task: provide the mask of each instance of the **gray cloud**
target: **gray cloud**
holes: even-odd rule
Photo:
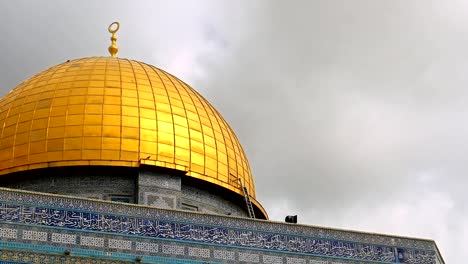
[[[164,68],[187,81],[209,99],[233,127],[247,152],[256,182],[258,199],[263,203],[273,219],[281,220],[285,214],[298,213],[301,223],[430,238],[436,240],[447,262],[462,263],[468,256],[463,247],[468,242],[467,177],[468,137],[467,74],[468,19],[465,15],[468,5],[462,1],[447,3],[440,1],[298,1],[291,2],[237,1],[229,4],[213,1],[187,3],[167,2],[80,2],[64,1],[48,5],[43,2],[20,2],[1,2],[0,28],[3,38],[0,47],[4,54],[0,64],[2,94],[34,73],[70,58],[98,55],[105,56],[109,42],[106,27],[112,20],[119,20],[122,25],[119,35],[120,56],[140,60]]]

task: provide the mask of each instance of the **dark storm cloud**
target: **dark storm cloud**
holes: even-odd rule
[[[122,25],[118,35],[121,56],[144,61],[166,69],[187,81],[210,100],[228,121],[236,132],[249,158],[256,182],[258,199],[263,203],[273,219],[281,220],[285,214],[297,213],[301,223],[431,238],[435,239],[448,262],[460,263],[468,257],[462,247],[468,242],[467,177],[468,137],[467,74],[468,20],[465,15],[468,7],[463,1],[444,2],[416,1],[313,1],[273,2],[269,1],[201,2],[84,2],[65,1],[49,2],[3,2],[0,6],[0,25],[2,58],[0,65],[2,94],[36,72],[71,58],[99,55],[104,57],[109,43],[106,25],[117,19]]]

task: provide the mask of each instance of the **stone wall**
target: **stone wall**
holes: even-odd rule
[[[227,200],[222,196],[213,194],[206,190],[203,190],[199,188],[187,185],[182,185],[182,199],[181,201],[182,205],[181,209],[184,209],[183,206],[186,205],[197,207],[199,212],[215,214],[228,215],[243,217],[248,217],[248,213],[246,211],[246,206],[244,202],[244,207],[233,202]]]
[[[91,167],[87,168],[81,167],[72,168],[69,167],[65,168],[56,168],[44,169],[31,173],[22,173],[4,178],[10,178],[1,182],[0,186],[11,188],[41,192],[67,195],[105,200],[126,201],[131,203],[135,203],[136,177],[136,171],[128,168],[109,168]]]
[[[189,178],[182,173],[170,170],[154,171],[134,168],[106,167],[67,167],[65,168],[55,168],[43,169],[32,172],[26,172],[8,177],[6,181],[1,182],[0,186],[17,189],[57,194],[69,195],[79,197],[142,204],[161,208],[180,209],[215,214],[229,215],[247,217],[247,210],[243,198],[239,195],[234,195],[228,191],[212,184],[202,182],[198,179],[182,180],[183,177]]]
[[[138,178],[138,190],[139,204],[148,205],[163,208],[167,208],[176,209],[180,208],[181,188],[181,176],[177,175],[172,175],[161,173],[157,173],[146,171],[140,171]]]
[[[223,192],[219,187],[207,184],[201,184],[199,180],[182,180],[183,175],[171,175],[167,173],[144,171],[140,171],[138,179],[138,190],[139,204],[143,204],[162,208],[179,209],[215,214],[229,215],[247,217],[246,207],[244,208],[235,203],[243,200],[242,199],[228,194],[227,191]]]

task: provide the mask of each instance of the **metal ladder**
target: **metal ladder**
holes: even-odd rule
[[[244,187],[240,178],[238,178],[240,185],[240,186],[243,191],[244,196],[245,200],[249,215],[249,217],[255,219],[255,215],[254,211],[250,198],[250,196],[246,187]]]

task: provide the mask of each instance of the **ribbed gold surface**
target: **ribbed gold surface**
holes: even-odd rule
[[[75,60],[55,66],[36,75],[22,83],[0,100],[0,174],[46,167],[86,165],[138,166],[142,164],[158,166],[186,171],[189,176],[208,181],[242,194],[237,178],[241,178],[251,195],[255,197],[254,184],[248,162],[243,150],[231,128],[215,109],[199,94],[179,79],[158,68],[136,61],[117,58],[94,57]]]

